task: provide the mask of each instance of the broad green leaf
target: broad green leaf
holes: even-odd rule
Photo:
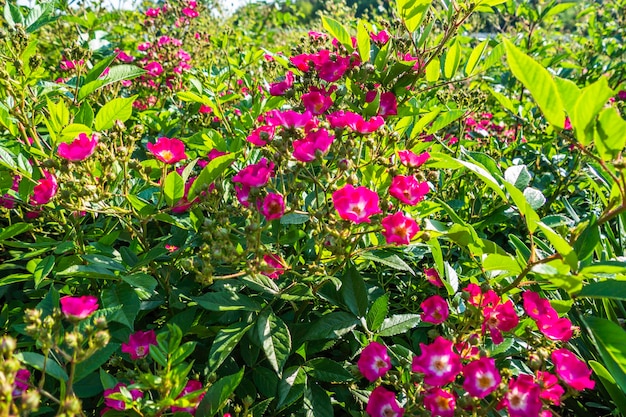
[[[578,99],[581,93],[580,89],[573,81],[559,77],[555,77],[554,79],[559,95],[564,106],[567,112],[570,117],[574,112],[575,107]]]
[[[235,374],[220,378],[212,385],[208,389],[202,400],[196,409],[195,416],[200,417],[213,417],[223,408],[224,408],[228,400],[242,381],[244,373],[244,369],[243,368]]]
[[[114,343],[110,343],[103,348],[99,350],[87,360],[77,364],[75,372],[74,382],[78,382],[97,370],[101,365],[105,364],[120,347],[122,344]]]
[[[163,191],[166,202],[172,208],[184,195],[185,184],[181,176],[175,171],[171,171],[167,176],[164,182]]]
[[[61,135],[60,137],[60,141],[65,142],[72,141],[78,137],[82,133],[87,135],[91,135],[92,131],[88,126],[82,124],[75,123],[67,125],[60,133]]]
[[[388,304],[389,298],[386,293],[375,300],[371,306],[367,314],[366,319],[367,328],[371,331],[375,331],[379,329],[382,324],[388,313],[389,308]]]
[[[514,203],[517,207],[520,213],[523,217],[530,232],[533,234],[537,227],[537,223],[539,222],[539,217],[536,212],[528,202],[522,191],[518,189],[512,184],[505,181],[503,185],[504,185]]]
[[[576,271],[578,268],[578,258],[575,251],[565,239],[551,228],[544,224],[540,221],[538,221],[537,226],[543,233],[550,243],[555,249],[562,257],[572,270]]]
[[[449,47],[445,56],[444,67],[444,75],[446,79],[450,79],[454,77],[459,65],[461,54],[461,47],[458,41],[459,40],[455,40],[450,47]]]
[[[240,310],[247,311],[260,311],[262,307],[259,303],[244,295],[236,292],[226,291],[217,292],[207,293],[201,296],[192,298],[198,305],[207,310],[212,311],[236,311]]]
[[[362,277],[357,269],[353,265],[349,265],[341,279],[342,283],[340,294],[351,312],[358,317],[364,317],[368,304],[368,300],[367,291]]]
[[[520,274],[522,269],[513,256],[507,255],[508,256],[497,254],[489,254],[483,259],[482,263],[484,270],[489,271],[495,270],[506,271],[508,275],[516,275]]]
[[[439,80],[441,73],[441,64],[439,58],[433,58],[428,64],[425,69],[426,80],[430,83],[435,83]]]
[[[4,126],[12,135],[17,136],[18,136],[18,131],[16,126],[14,122],[14,118],[11,117],[7,109],[5,109],[1,104],[0,106],[0,125]]]
[[[523,190],[523,194],[526,200],[532,209],[537,210],[545,204],[547,200],[541,191],[532,187],[528,187]]]
[[[413,139],[423,132],[427,125],[434,121],[442,110],[439,106],[432,111],[426,114],[417,121],[414,125],[412,129],[410,138]]]
[[[465,110],[458,109],[444,112],[439,114],[437,118],[427,132],[429,134],[433,134],[446,127],[455,121],[459,119],[465,115]]]
[[[292,367],[285,370],[283,377],[278,386],[278,397],[277,410],[293,403],[303,395],[307,378],[306,372],[303,367],[298,366],[296,367]]]
[[[228,357],[244,335],[252,325],[244,322],[237,322],[219,331],[214,340],[209,353],[208,362],[208,366],[211,371],[215,372],[227,357]]]
[[[478,62],[482,59],[484,53],[489,43],[488,38],[480,43],[473,49],[467,62],[464,71],[466,76],[470,76],[473,75],[477,67]]]
[[[505,95],[498,92],[491,88],[489,88],[490,93],[491,93],[496,100],[506,109],[510,111],[510,112],[514,114],[517,112],[511,100],[506,96]]]
[[[596,128],[594,132],[594,142],[603,161],[610,161],[616,158],[623,150],[626,143],[626,121],[621,117],[616,109],[611,107],[601,111],[596,124]]]
[[[53,16],[52,14],[54,10],[54,3],[48,2],[50,3],[37,4],[30,8],[29,14],[27,16],[24,21],[24,25],[27,33],[33,33],[40,28],[48,23],[55,21],[60,17],[58,16]]]
[[[414,328],[421,322],[420,315],[416,314],[396,314],[384,320],[377,334],[380,336],[392,336],[404,333]]]
[[[57,134],[61,131],[63,127],[69,124],[70,113],[69,110],[62,99],[57,102],[53,102],[48,99],[47,104],[49,115],[48,121],[54,133]]]
[[[589,365],[598,379],[603,385],[608,392],[611,398],[620,411],[620,415],[626,415],[626,396],[623,391],[619,387],[615,379],[611,374],[601,363],[592,360],[589,361]]]
[[[349,33],[347,29],[340,23],[334,19],[326,16],[322,16],[322,22],[323,26],[328,32],[332,36],[338,40],[349,52],[353,51],[352,41]]]
[[[38,288],[43,279],[47,277],[55,266],[55,257],[52,255],[50,255],[40,261],[33,272],[33,275],[35,283],[35,287]]]
[[[604,280],[606,281],[595,282],[585,285],[577,296],[579,297],[594,298],[605,299],[626,300],[626,282],[617,280]]]
[[[121,306],[121,309],[116,312],[111,316],[106,319],[123,324],[128,327],[131,331],[134,330],[134,322],[140,310],[140,300],[138,296],[135,292],[129,285],[124,283],[125,284],[117,284],[103,290],[101,297],[103,308],[112,308],[117,306]]]
[[[553,4],[553,6],[547,9],[548,10],[543,13],[545,13],[543,17],[545,19],[549,17],[553,16],[569,9],[576,6],[579,3],[575,2],[566,2],[562,3]]]
[[[508,182],[514,185],[518,189],[522,190],[528,186],[532,178],[530,173],[525,165],[515,165],[510,167],[505,171],[504,175],[504,179]]]
[[[336,311],[322,316],[316,321],[312,323],[309,330],[305,335],[306,340],[333,339],[339,338],[353,330],[360,321],[351,313]]]
[[[593,263],[582,268],[580,271],[581,274],[590,275],[594,275],[609,276],[617,274],[626,274],[626,262],[616,261],[601,261]]]
[[[105,75],[86,83],[79,89],[78,100],[82,101],[95,91],[117,82],[136,78],[146,73],[146,71],[136,66],[124,64],[126,65],[117,65],[109,68],[109,72]]]
[[[546,119],[551,124],[559,129],[563,128],[565,120],[564,107],[559,95],[556,85],[549,72],[538,63],[521,51],[509,41],[505,39],[503,42],[507,53],[507,61],[512,72],[519,81],[529,90]]]
[[[190,188],[188,194],[188,200],[192,201],[215,180],[229,167],[236,157],[236,153],[230,153],[218,157],[210,161],[203,169]]]
[[[157,287],[158,283],[156,279],[150,275],[141,273],[136,273],[138,274],[134,274],[122,277],[122,280],[131,286],[135,288],[141,289],[149,293],[151,293]]]
[[[614,91],[608,85],[608,81],[606,77],[601,77],[599,80],[581,90],[581,93],[576,102],[573,113],[570,117],[572,126],[575,130],[578,141],[585,146],[590,144],[593,140],[593,132],[591,124],[606,104],[609,98],[613,97]]]
[[[312,381],[308,381],[304,393],[303,405],[306,417],[327,417],[334,414],[330,399],[325,390]]]
[[[18,6],[14,5],[12,1],[6,1],[4,9],[4,16],[6,21],[10,27],[14,27],[17,24],[24,24],[24,20]]]
[[[406,271],[415,276],[415,273],[410,266],[397,255],[392,253],[381,251],[374,251],[372,252],[365,252],[361,254],[359,258],[368,260],[376,262],[390,267],[397,270]]]
[[[108,69],[115,59],[117,55],[116,54],[105,57],[93,65],[93,66],[87,73],[84,77],[83,82],[82,81],[83,86],[99,79],[107,68]],[[81,98],[81,94],[79,91],[79,101]]]
[[[90,128],[92,126],[95,114],[92,108],[88,102],[83,102],[79,110],[75,115],[74,122],[80,125],[84,125]]]
[[[485,182],[485,185],[489,186],[499,196],[504,200],[507,200],[506,196],[499,183],[487,169],[477,164],[470,162],[450,157],[451,156],[441,153],[433,153],[431,153],[431,162],[440,161],[444,164],[446,168],[453,168],[464,167],[473,172]]]
[[[303,366],[309,376],[320,381],[332,383],[345,382],[354,379],[351,373],[347,370],[339,363],[327,358],[320,357],[309,360]]]
[[[364,21],[359,21],[357,25],[357,45],[359,54],[361,59],[363,63],[369,62],[370,58],[371,42],[370,38],[369,31]]]
[[[116,121],[125,122],[132,116],[132,105],[137,96],[133,96],[128,98],[116,98],[106,103],[98,112],[95,118],[95,130],[100,131],[112,128]]]
[[[66,381],[69,379],[65,370],[56,362],[50,357],[46,360],[44,356],[38,353],[32,352],[20,352],[14,355],[19,361],[40,371],[44,371],[44,362],[45,364],[45,373],[50,376],[60,381]]]
[[[399,15],[409,32],[415,32],[422,22],[433,0],[396,0],[396,8]]]
[[[626,331],[619,325],[609,320],[592,316],[582,318],[586,325],[586,329],[591,333],[605,365],[607,369],[623,392],[626,392],[626,353],[624,349],[626,345]]]
[[[33,228],[33,224],[23,223],[16,223],[12,225],[0,230],[0,244],[4,241],[12,238],[28,231]]]
[[[262,343],[263,350],[270,364],[277,374],[281,376],[283,367],[287,360],[291,352],[291,336],[289,330],[283,321],[278,317],[268,308],[258,316],[256,326],[258,338]]]

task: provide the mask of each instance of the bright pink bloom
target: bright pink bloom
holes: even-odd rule
[[[372,117],[369,121],[365,121],[361,115],[349,111],[339,110],[339,111],[332,113],[327,116],[327,119],[331,127],[336,128],[349,128],[353,131],[363,134],[369,134],[379,129],[384,123],[384,119],[379,116]]]
[[[283,216],[285,209],[284,197],[280,194],[274,193],[268,193],[263,200],[261,204],[261,212],[265,217],[269,221],[281,218]]]
[[[398,155],[401,163],[406,166],[412,168],[416,168],[420,166],[424,163],[430,158],[430,154],[427,152],[421,153],[423,154],[418,155],[409,150],[401,150],[403,151],[398,151]]]
[[[568,385],[576,390],[593,389],[596,382],[590,379],[591,371],[584,362],[577,358],[575,354],[567,349],[563,348],[553,351],[551,357],[554,363],[557,376]]]
[[[521,374],[515,379],[510,379],[508,390],[503,402],[509,412],[509,417],[539,417],[542,407],[542,403],[540,397],[540,386],[534,382],[534,378],[530,375]]]
[[[510,331],[516,327],[519,322],[519,318],[516,313],[511,300],[508,300],[506,303],[500,304],[494,307],[486,307],[483,311],[484,318],[483,329],[483,334],[487,328],[488,329],[495,344],[499,344],[503,342],[503,337],[501,332],[506,331]]]
[[[150,75],[154,77],[157,77],[163,73],[163,68],[161,64],[155,61],[148,63],[144,68],[148,73]]]
[[[387,348],[383,345],[377,342],[371,342],[368,346],[363,349],[358,360],[357,365],[360,372],[368,381],[372,382],[380,377],[384,376],[391,367],[391,362],[387,352]]]
[[[561,398],[565,392],[564,388],[558,384],[558,378],[554,375],[548,372],[537,371],[536,379],[540,386],[541,390],[540,397],[545,400],[557,406],[561,405]]]
[[[291,129],[305,127],[313,119],[313,115],[307,111],[303,114],[290,110],[281,111],[277,110],[270,110],[266,115],[266,121],[269,126],[282,126],[285,128]]]
[[[286,269],[284,260],[278,255],[274,254],[267,254],[263,256],[263,260],[271,270],[262,272],[262,274],[272,279],[278,279],[278,277],[284,273]]]
[[[383,46],[388,43],[390,37],[388,32],[384,30],[381,30],[383,31],[379,31],[377,34],[371,33],[370,32],[370,37],[371,41],[380,46]]]
[[[538,293],[531,291],[526,291],[522,294],[523,300],[523,306],[526,313],[535,320],[542,319],[554,319],[558,318],[558,314],[547,299],[541,297]]]
[[[383,212],[379,206],[379,196],[373,191],[361,186],[356,188],[349,184],[334,192],[332,196],[333,203],[337,211],[342,219],[351,221],[355,223],[370,223],[370,216]]]
[[[250,133],[247,137],[248,141],[256,146],[264,146],[274,138],[275,132],[275,126],[262,126],[257,128]]]
[[[550,340],[566,342],[572,337],[573,333],[572,323],[567,317],[563,317],[561,318],[554,318],[540,319],[536,321],[539,330]]]
[[[24,391],[28,390],[29,386],[29,381],[31,374],[28,369],[19,369],[16,374],[13,385],[13,390],[12,395],[15,397],[20,396]]]
[[[427,281],[439,288],[442,288],[444,285],[436,269],[432,268],[428,268],[423,271]]]
[[[293,152],[293,157],[302,162],[310,162],[315,160],[318,153],[322,155],[326,154],[335,138],[334,136],[330,135],[327,130],[321,128],[309,132],[304,138],[293,142],[294,151]]]
[[[322,114],[332,106],[333,102],[329,96],[325,95],[320,92],[316,91],[312,91],[302,95],[301,99],[305,109],[315,115]]]
[[[453,417],[455,412],[456,404],[455,396],[449,392],[438,388],[434,388],[429,390],[424,398],[424,407],[430,412],[433,417],[437,416],[444,417]]]
[[[402,56],[402,60],[410,62],[415,62],[415,63],[412,68],[414,71],[418,71],[422,68],[424,63],[423,60],[419,57],[412,56],[410,53],[407,53]]]
[[[395,94],[392,92],[383,92],[380,97],[379,108],[378,115],[384,117],[395,115],[397,115],[397,102]]]
[[[33,194],[30,201],[32,205],[42,205],[46,204],[52,200],[56,193],[58,189],[58,184],[55,176],[51,173],[47,171],[43,171],[44,177],[39,179],[37,185],[34,187]]]
[[[299,70],[306,72],[308,72],[312,63],[312,61],[313,55],[309,54],[299,54],[301,55],[296,55],[291,57],[290,60],[294,66],[295,65]]]
[[[117,400],[108,397],[112,394],[119,393],[121,392],[121,387],[126,387],[126,385],[122,383],[118,383],[113,389],[108,389],[104,390],[104,404],[114,410],[123,411],[126,409],[126,403],[122,400]],[[143,397],[143,393],[137,389],[129,390],[133,401]]]
[[[115,51],[117,54],[116,58],[121,61],[127,63],[133,62],[135,59],[134,57],[128,54],[124,51],[117,49]]]
[[[153,45],[149,42],[146,42],[139,44],[137,47],[138,50],[144,52],[151,48],[152,46]]]
[[[572,127],[571,121],[569,117],[566,117],[564,122],[564,126],[563,129],[567,131],[568,130],[572,130],[573,126]]]
[[[81,161],[91,156],[94,152],[98,142],[98,137],[95,133],[90,139],[85,133],[81,133],[76,139],[70,143],[61,143],[58,147],[57,151],[59,156],[70,161]]]
[[[394,177],[389,188],[389,194],[402,202],[402,203],[414,206],[419,202],[423,200],[423,199],[430,190],[427,182],[420,182],[412,175],[407,176],[399,175]]]
[[[372,417],[402,417],[404,413],[404,409],[399,406],[396,400],[395,393],[386,389],[382,386],[378,386],[371,392],[366,408],[366,412]]]
[[[154,18],[158,16],[160,11],[160,8],[148,8],[145,12],[145,14],[147,17]]]
[[[452,351],[453,342],[438,336],[432,344],[426,345],[420,342],[421,355],[413,358],[412,367],[412,371],[425,374],[424,380],[426,384],[439,387],[452,382],[461,371],[462,367],[459,355]]]
[[[282,96],[293,86],[294,80],[294,76],[293,72],[289,71],[286,75],[283,81],[278,82],[270,84],[269,91],[270,95],[275,96]]]
[[[173,413],[180,412],[187,412],[194,416],[199,404],[202,400],[205,394],[204,392],[198,395],[189,396],[193,398],[193,399],[190,398],[191,405],[187,407],[180,407],[172,406],[171,409]],[[186,385],[181,392],[177,397],[177,399],[181,398],[187,395],[192,393],[196,393],[204,389],[203,385],[200,381],[194,380],[189,380]]]
[[[241,184],[241,186],[237,185],[235,185],[235,190],[236,196],[238,200],[243,206],[248,207],[249,207],[249,200],[250,186]]]
[[[98,309],[97,297],[91,296],[81,296],[79,297],[65,296],[60,299],[61,310],[66,318],[70,318],[83,319],[88,317]]]
[[[261,187],[267,184],[270,177],[274,175],[273,170],[275,166],[273,162],[268,161],[266,158],[262,158],[258,163],[249,165],[241,170],[232,178],[233,182],[237,182],[248,187]]]
[[[525,291],[523,294],[524,309],[529,316],[534,319],[537,324],[539,330],[548,338],[552,340],[567,342],[571,337],[573,332],[571,321],[564,317],[559,319],[557,311],[550,305],[548,300],[540,297],[537,293],[530,291]]]
[[[328,38],[326,34],[314,31],[310,31],[309,30],[308,35],[312,40],[324,39]]]
[[[147,149],[159,160],[167,164],[173,164],[182,160],[187,159],[187,155],[185,153],[185,146],[183,142],[178,139],[174,138],[160,137],[155,144],[149,143],[147,145]]]
[[[199,109],[198,112],[204,114],[208,114],[213,112],[213,110],[210,106],[203,104],[202,104]]]
[[[420,308],[424,311],[421,316],[422,321],[434,324],[441,324],[448,318],[449,314],[449,309],[447,301],[442,297],[438,295],[433,295],[425,300],[420,304]]]
[[[10,194],[8,193],[0,196],[0,206],[8,209],[12,209],[15,207],[16,199]],[[17,192],[18,192],[21,179],[21,176],[15,175],[13,179],[11,190]]]
[[[182,13],[186,16],[190,18],[197,18],[199,15],[199,13],[194,9],[187,7],[182,9]]]
[[[140,359],[146,357],[149,353],[150,345],[157,345],[156,334],[152,329],[148,331],[138,331],[130,335],[128,343],[123,343],[121,349],[123,353],[129,353],[132,360]]]
[[[418,233],[420,229],[416,222],[412,218],[405,215],[401,212],[397,212],[384,218],[381,223],[383,227],[383,231],[382,232],[388,244],[394,243],[398,245],[408,245],[413,237]]]
[[[313,59],[319,78],[328,82],[334,82],[341,78],[350,67],[350,57],[337,56],[333,61],[330,56],[330,52],[326,50],[321,50]]]
[[[483,357],[468,364],[463,369],[464,378],[463,388],[471,395],[477,398],[483,398],[498,388],[501,381],[501,376],[495,364],[495,360],[492,358]]]

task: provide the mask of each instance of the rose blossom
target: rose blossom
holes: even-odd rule
[[[587,388],[593,389],[595,385],[594,381],[590,379],[591,371],[584,362],[577,358],[575,354],[567,349],[562,348],[552,352],[551,357],[555,365],[555,367],[557,376],[568,385],[576,390],[581,391]]]
[[[413,358],[412,365],[412,371],[425,374],[424,382],[432,386],[442,386],[452,382],[461,371],[462,367],[459,355],[452,351],[453,342],[442,337],[438,336],[432,344],[428,345],[420,342],[421,355]]]
[[[498,388],[501,381],[501,376],[495,365],[495,360],[492,358],[483,357],[468,364],[463,368],[463,372],[465,379],[462,387],[471,395],[477,398],[483,398]]]
[[[115,399],[108,397],[112,394],[119,393],[121,392],[121,387],[126,387],[126,385],[122,383],[118,383],[113,389],[108,389],[104,390],[104,404],[114,410],[123,411],[126,409],[126,405],[124,401]],[[143,397],[143,393],[137,389],[129,390],[133,401]]]
[[[275,164],[269,161],[265,158],[262,158],[258,163],[249,165],[233,176],[232,181],[250,187],[261,187],[267,184],[270,177],[274,175],[273,171]]]
[[[150,345],[157,345],[156,335],[152,329],[148,331],[138,331],[130,335],[128,343],[122,343],[121,351],[125,353],[129,353],[132,360],[140,359],[146,357],[149,353]]]
[[[261,212],[265,217],[267,221],[278,219],[282,217],[284,213],[285,209],[285,205],[283,196],[277,193],[268,193],[261,203]]]
[[[382,212],[379,206],[379,196],[373,191],[361,186],[356,188],[349,184],[334,192],[332,196],[333,203],[337,211],[342,219],[351,221],[355,223],[369,223],[371,216]]]
[[[389,190],[389,194],[404,203],[413,206],[424,199],[425,195],[430,191],[429,187],[427,182],[418,182],[416,178],[412,175],[408,176],[398,175],[393,178]]]
[[[380,377],[384,376],[391,367],[391,362],[387,352],[387,348],[383,345],[377,342],[371,342],[368,346],[363,349],[358,360],[357,365],[359,370],[368,381],[372,382]]]
[[[395,393],[386,389],[382,386],[378,386],[371,392],[366,408],[366,412],[372,417],[402,417],[404,413],[404,409],[397,404]]]
[[[416,222],[411,218],[404,215],[401,211],[382,219],[381,223],[384,228],[382,232],[386,239],[387,243],[391,243],[408,245],[413,237],[418,233],[420,229]]]
[[[171,409],[173,413],[180,412],[187,412],[194,416],[199,404],[202,400],[205,394],[205,391],[199,395],[193,398],[192,401],[190,398],[191,405],[187,407],[182,407],[172,406]],[[191,393],[194,393],[204,389],[203,385],[200,381],[194,380],[189,380],[186,385],[181,392],[176,398],[178,399],[183,397]]]
[[[449,314],[449,309],[447,301],[442,297],[438,295],[433,295],[425,300],[420,304],[420,308],[424,311],[421,316],[422,321],[434,324],[441,324],[448,318]]]
[[[185,152],[185,146],[183,142],[178,139],[174,138],[160,137],[155,144],[149,143],[147,145],[147,149],[159,160],[167,164],[172,164],[188,158]]]
[[[69,296],[65,296],[60,299],[61,310],[65,317],[70,318],[84,319],[89,316],[98,309],[97,297],[88,295],[86,296],[75,297]]]
[[[276,279],[285,272],[285,263],[283,259],[279,255],[273,254],[267,254],[263,256],[263,260],[271,270],[269,271],[264,271],[261,273],[271,279]]]
[[[80,161],[84,160],[93,154],[98,143],[98,136],[94,134],[90,138],[84,133],[82,133],[70,143],[61,143],[56,150],[59,156],[70,161]]]
[[[43,170],[44,177],[39,179],[37,184],[34,188],[32,197],[31,198],[31,204],[36,205],[42,205],[46,204],[52,200],[56,193],[58,189],[58,184],[56,178],[51,172]]]
[[[430,389],[424,398],[424,407],[430,412],[433,417],[437,416],[442,417],[453,417],[455,412],[456,402],[454,394],[439,388]]]

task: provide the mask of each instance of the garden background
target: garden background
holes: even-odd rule
[[[233,12],[213,1],[141,2],[135,10],[105,9],[98,4],[59,0],[22,5],[0,0],[0,327],[0,416],[375,416],[626,416],[626,297],[625,220],[626,68],[626,2],[489,0],[287,1],[247,4]]]

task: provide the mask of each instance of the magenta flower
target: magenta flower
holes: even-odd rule
[[[388,32],[384,30],[381,31],[380,30],[377,34],[371,33],[370,32],[370,37],[371,41],[377,45],[382,46],[383,46],[389,42],[390,36]]]
[[[286,75],[283,81],[278,82],[270,84],[269,93],[273,96],[282,96],[293,86],[294,80],[294,76],[293,72],[289,71]]]
[[[349,128],[353,131],[363,134],[371,133],[379,129],[384,124],[384,120],[381,116],[376,116],[367,121],[365,121],[361,115],[348,111],[341,110],[336,112],[332,113],[327,116],[327,119],[331,127],[336,128]]]
[[[147,71],[149,75],[153,77],[157,77],[163,73],[163,68],[161,64],[155,61],[149,63],[143,68]]]
[[[413,206],[422,200],[430,190],[427,182],[418,182],[414,176],[411,175],[407,176],[399,175],[394,177],[389,188],[389,194],[404,203]]]
[[[424,407],[430,412],[433,417],[437,416],[444,417],[453,417],[455,412],[456,404],[456,400],[454,394],[439,388],[430,389],[424,398]]]
[[[256,146],[264,146],[274,138],[275,132],[275,126],[261,126],[250,133],[247,137],[247,141],[251,143]]]
[[[368,346],[363,349],[357,363],[358,368],[361,373],[368,381],[372,382],[380,377],[384,376],[391,367],[391,362],[387,352],[387,348],[383,345],[377,342],[371,342]]]
[[[56,178],[51,172],[43,170],[44,177],[39,179],[37,185],[34,187],[33,194],[30,201],[32,205],[42,205],[46,204],[52,200],[56,193],[58,189],[58,184]]]
[[[0,206],[8,209],[12,209],[15,207],[16,199],[11,194],[7,193],[0,197]],[[18,192],[21,179],[21,176],[15,175],[13,179],[11,190],[17,192]]]
[[[561,405],[561,398],[565,392],[564,388],[558,383],[558,378],[554,375],[548,372],[537,371],[536,379],[540,386],[541,390],[540,397],[545,400],[557,406]]]
[[[335,138],[335,137],[329,134],[327,130],[321,128],[310,132],[302,139],[293,141],[293,145],[294,149],[293,154],[294,158],[302,162],[310,162],[315,160],[318,153],[322,155],[326,154]]]
[[[442,288],[444,286],[443,282],[436,269],[432,268],[428,268],[423,271],[427,281],[438,288]]]
[[[379,197],[375,192],[365,187],[360,187],[356,188],[349,184],[333,193],[332,198],[335,208],[342,219],[351,221],[355,223],[370,223],[370,216],[383,212],[379,206]]]
[[[188,7],[182,9],[182,13],[186,16],[190,18],[196,18],[200,15],[199,14],[195,9]]]
[[[514,379],[510,379],[508,390],[504,399],[503,403],[507,409],[510,417],[539,417],[542,407],[542,403],[540,397],[540,387],[534,381],[533,376],[523,374]]]
[[[245,186],[252,187],[261,187],[267,184],[270,177],[274,175],[273,170],[275,166],[273,162],[269,162],[266,158],[262,158],[258,163],[250,165],[244,168],[235,175],[233,176],[232,180]]]
[[[14,379],[12,395],[15,397],[20,396],[24,391],[28,390],[29,386],[29,381],[31,374],[28,369],[19,369],[16,374]]]
[[[108,407],[114,410],[123,411],[126,409],[126,405],[124,401],[110,398],[111,394],[120,393],[121,391],[120,387],[126,387],[126,385],[122,383],[118,383],[114,388],[105,390],[103,396],[104,394],[104,404]],[[129,390],[133,401],[143,397],[143,393],[137,389]]]
[[[424,382],[432,386],[442,386],[453,381],[460,372],[462,368],[460,356],[452,351],[453,342],[438,336],[432,344],[426,345],[420,342],[421,355],[413,358],[412,367],[412,371],[425,374]]]
[[[395,94],[392,92],[385,92],[381,94],[380,98],[378,115],[384,117],[392,116],[393,115],[397,115],[397,102]]]
[[[382,232],[388,244],[394,243],[398,245],[408,245],[413,237],[418,233],[420,229],[416,222],[411,218],[404,215],[401,211],[383,218],[381,223],[383,227],[383,231]]]
[[[483,357],[468,364],[463,368],[464,380],[463,387],[471,396],[478,398],[483,398],[498,388],[501,381],[501,376],[495,365],[495,360],[492,358]]]
[[[416,168],[420,166],[424,163],[430,158],[430,154],[427,152],[421,153],[423,154],[418,155],[409,150],[401,150],[403,151],[398,151],[398,155],[401,163],[406,166],[412,168]]]
[[[309,111],[305,111],[305,113],[299,113],[292,110],[278,111],[280,110],[271,110],[266,113],[266,121],[269,126],[281,126],[285,128],[291,129],[304,127],[313,120],[313,115]]]
[[[154,18],[158,16],[160,11],[160,8],[148,8],[145,12],[145,14],[147,17]]]
[[[540,297],[537,293],[530,291],[523,292],[523,304],[526,312],[537,324],[538,328],[545,336],[551,340],[567,342],[571,337],[573,332],[571,321],[564,317],[559,319],[557,311],[550,305],[548,300]]]
[[[98,142],[98,136],[94,134],[89,138],[85,133],[81,133],[76,139],[70,143],[61,143],[58,147],[57,151],[60,157],[72,161],[81,161],[91,156],[94,152]]]
[[[315,65],[315,69],[317,70],[319,78],[328,82],[334,82],[341,78],[350,67],[350,57],[335,56],[335,58],[331,58],[331,52],[327,50],[321,50],[318,54],[311,57]]]
[[[278,279],[278,277],[284,273],[286,269],[284,260],[279,255],[275,254],[267,254],[263,256],[263,260],[271,270],[269,271],[264,271],[261,273],[271,279]]]
[[[399,406],[396,400],[395,393],[386,389],[382,386],[378,386],[371,392],[366,408],[366,412],[372,417],[402,417],[404,413],[404,409]]]
[[[185,152],[185,146],[183,142],[178,139],[174,138],[160,137],[155,144],[149,143],[147,145],[147,149],[159,160],[167,164],[172,164],[188,158]]]
[[[240,203],[241,204],[245,207],[249,207],[249,198],[250,188],[252,187],[245,185],[235,185],[235,189],[236,197]]]
[[[189,380],[186,385],[181,392],[176,398],[178,399],[193,393],[189,398],[191,405],[187,407],[182,407],[172,406],[171,409],[173,413],[180,412],[186,412],[194,416],[199,404],[202,400],[206,392],[203,392],[198,395],[195,394],[204,389],[203,385],[200,381],[194,380]]]
[[[508,300],[506,303],[500,304],[494,307],[486,307],[483,311],[484,318],[483,329],[483,334],[487,328],[488,329],[495,344],[499,344],[503,342],[503,337],[501,332],[506,331],[510,331],[516,327],[519,322],[519,318],[516,313],[511,300]]]
[[[123,343],[121,348],[122,352],[129,354],[132,360],[137,360],[146,357],[149,353],[150,345],[157,345],[156,334],[152,329],[148,331],[138,331],[130,335],[128,343]]]
[[[594,381],[590,379],[591,371],[584,362],[577,358],[574,353],[564,348],[553,351],[551,357],[554,363],[557,376],[568,385],[576,390],[581,391],[587,388],[589,389],[593,389],[595,385]]]
[[[555,341],[567,342],[573,335],[573,329],[571,321],[565,317],[560,318],[543,318],[536,321],[539,330],[549,339]]]
[[[434,324],[441,324],[448,318],[449,314],[449,309],[447,301],[442,297],[438,295],[433,295],[425,300],[420,304],[420,308],[424,311],[421,316],[422,321]]]
[[[282,195],[277,193],[268,193],[260,204],[261,208],[261,212],[265,217],[269,221],[281,218],[283,215],[285,210],[285,206],[284,199]]]
[[[523,306],[526,313],[535,320],[542,319],[552,319],[558,317],[556,310],[551,305],[547,299],[541,298],[538,293],[531,291],[526,291],[522,294],[523,300]]]
[[[312,60],[314,55],[308,54],[301,54],[290,57],[291,63],[295,66],[301,71],[308,72],[313,64]]]
[[[197,197],[192,201],[188,201],[188,195],[191,188],[197,177],[190,177],[185,185],[183,197],[179,200],[176,203],[171,209],[172,213],[178,214],[182,213],[187,212],[192,205],[200,199]],[[209,191],[214,188],[214,184],[209,184]]]
[[[301,99],[305,109],[315,115],[318,115],[323,113],[331,107],[333,103],[332,99],[329,96],[325,95],[318,91],[312,91],[302,95]]]
[[[79,297],[65,296],[60,299],[61,310],[66,318],[85,319],[98,309],[97,297],[91,296],[81,296]]]

